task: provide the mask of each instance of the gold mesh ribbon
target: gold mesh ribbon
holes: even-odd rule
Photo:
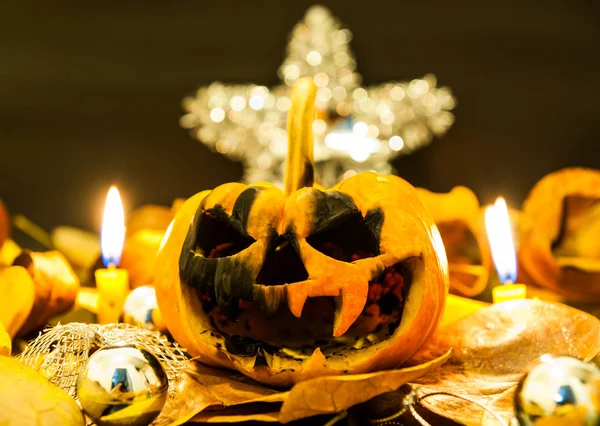
[[[136,326],[125,324],[108,324],[104,325],[76,323],[70,323],[65,325],[59,325],[47,329],[36,338],[30,342],[20,357],[20,361],[24,364],[39,372],[51,382],[64,390],[75,399],[78,378],[86,366],[89,356],[96,350],[106,346],[121,344],[133,344],[153,354],[161,363],[169,380],[169,389],[171,396],[187,360],[183,349],[176,344],[170,342],[158,332],[142,329]]]

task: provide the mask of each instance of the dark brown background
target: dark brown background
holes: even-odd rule
[[[3,1],[0,10],[0,195],[14,212],[22,212],[46,228],[65,223],[98,230],[105,193],[110,183],[118,182],[129,208],[147,202],[169,204],[173,198],[241,178],[241,168],[196,142],[178,124],[182,96],[213,80],[277,84],[276,70],[283,58],[287,35],[311,3],[306,1],[133,1]],[[442,85],[450,85],[458,99],[457,122],[447,135],[429,147],[394,163],[401,175],[415,184],[443,192],[458,184],[469,185],[486,202],[503,193],[513,205],[521,201],[531,186],[546,173],[570,165],[600,167],[598,142],[600,102],[599,62],[600,20],[598,1],[567,0],[534,2],[529,0],[351,2],[347,0],[325,2],[354,33],[352,47],[367,85],[394,79],[411,79],[433,71]]]

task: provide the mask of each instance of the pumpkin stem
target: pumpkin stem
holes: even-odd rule
[[[315,115],[315,101],[317,89],[311,77],[306,77],[299,80],[292,89],[291,106],[288,115],[287,131],[288,135],[288,151],[286,160],[285,191],[288,195],[303,187],[313,186],[314,176],[313,133],[312,126]]]

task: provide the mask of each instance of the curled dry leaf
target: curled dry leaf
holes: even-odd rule
[[[0,323],[2,323],[11,339],[15,337],[24,324],[31,312],[36,297],[35,290],[35,284],[26,269],[20,266],[13,266],[4,269],[0,269]]]
[[[212,368],[193,362],[183,375],[174,398],[169,401],[156,421],[155,426],[178,425],[192,419],[198,422],[233,422],[250,420],[287,422],[317,415],[336,413],[366,401],[383,393],[393,391],[405,384],[429,373],[444,363],[452,355],[450,351],[435,359],[416,366],[406,368],[359,375],[329,376],[312,379],[298,383],[289,391],[277,390],[258,383],[236,372]],[[227,410],[214,411],[226,408]]]
[[[268,403],[277,410],[280,404],[287,396],[288,392],[273,389],[258,383],[236,372],[212,368],[196,362],[190,362],[188,367],[182,375],[173,398],[168,399],[165,407],[155,422],[154,426],[172,426],[185,423],[198,414],[208,409],[218,409],[256,403]]]
[[[430,341],[412,359],[417,362],[428,359],[453,348],[457,351],[449,362],[435,371],[411,384],[420,397],[437,391],[463,396],[485,406],[507,422],[513,415],[513,400],[515,387],[522,376],[540,356],[547,353],[569,355],[588,361],[594,358],[600,351],[600,320],[590,315],[565,305],[533,300],[504,302],[482,309],[456,322],[439,329]],[[428,409],[443,416],[464,424],[481,424],[484,419],[491,425],[496,423],[477,405],[450,396],[431,396],[420,402]]]
[[[84,418],[75,401],[64,391],[51,383],[38,373],[20,363],[17,359],[6,357],[0,357],[0,413],[0,424],[15,426],[53,426],[57,425],[72,426],[85,425]]]
[[[251,404],[218,411],[205,411],[200,413],[192,418],[192,422],[203,423],[237,423],[250,421],[268,423],[279,422],[280,415],[279,408],[280,404],[277,405],[275,411],[269,411],[269,408],[273,409],[273,404]]]
[[[24,334],[46,324],[49,319],[70,309],[74,304],[80,284],[79,280],[63,254],[57,251],[53,251],[41,253],[28,251],[23,253],[13,262],[17,265],[25,267],[33,279],[35,286],[35,297],[32,309],[25,323],[18,334]]]
[[[365,374],[355,375],[322,377],[297,383],[290,391],[282,406],[280,414],[280,422],[285,423],[295,420],[322,414],[338,413],[353,406],[367,401],[384,393],[394,391],[407,383],[429,374],[447,361],[453,352],[451,348],[444,353],[432,360],[410,367]]]

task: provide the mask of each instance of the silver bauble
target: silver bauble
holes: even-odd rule
[[[83,372],[80,376],[77,386],[77,395],[83,410],[98,426],[144,426],[149,424],[158,416],[166,401],[168,389],[168,379],[163,368],[157,358],[147,351],[131,344],[121,346],[107,346],[100,349],[91,355]]]
[[[523,426],[544,425],[600,426],[600,369],[593,364],[583,362],[575,358],[567,356],[552,357],[548,355],[541,356],[541,362],[534,366],[520,382],[515,394],[515,406],[518,423]]]
[[[141,327],[142,328],[155,331],[156,327],[153,321],[153,313],[158,307],[155,289],[151,286],[141,286],[129,292],[123,307],[123,322]]]

